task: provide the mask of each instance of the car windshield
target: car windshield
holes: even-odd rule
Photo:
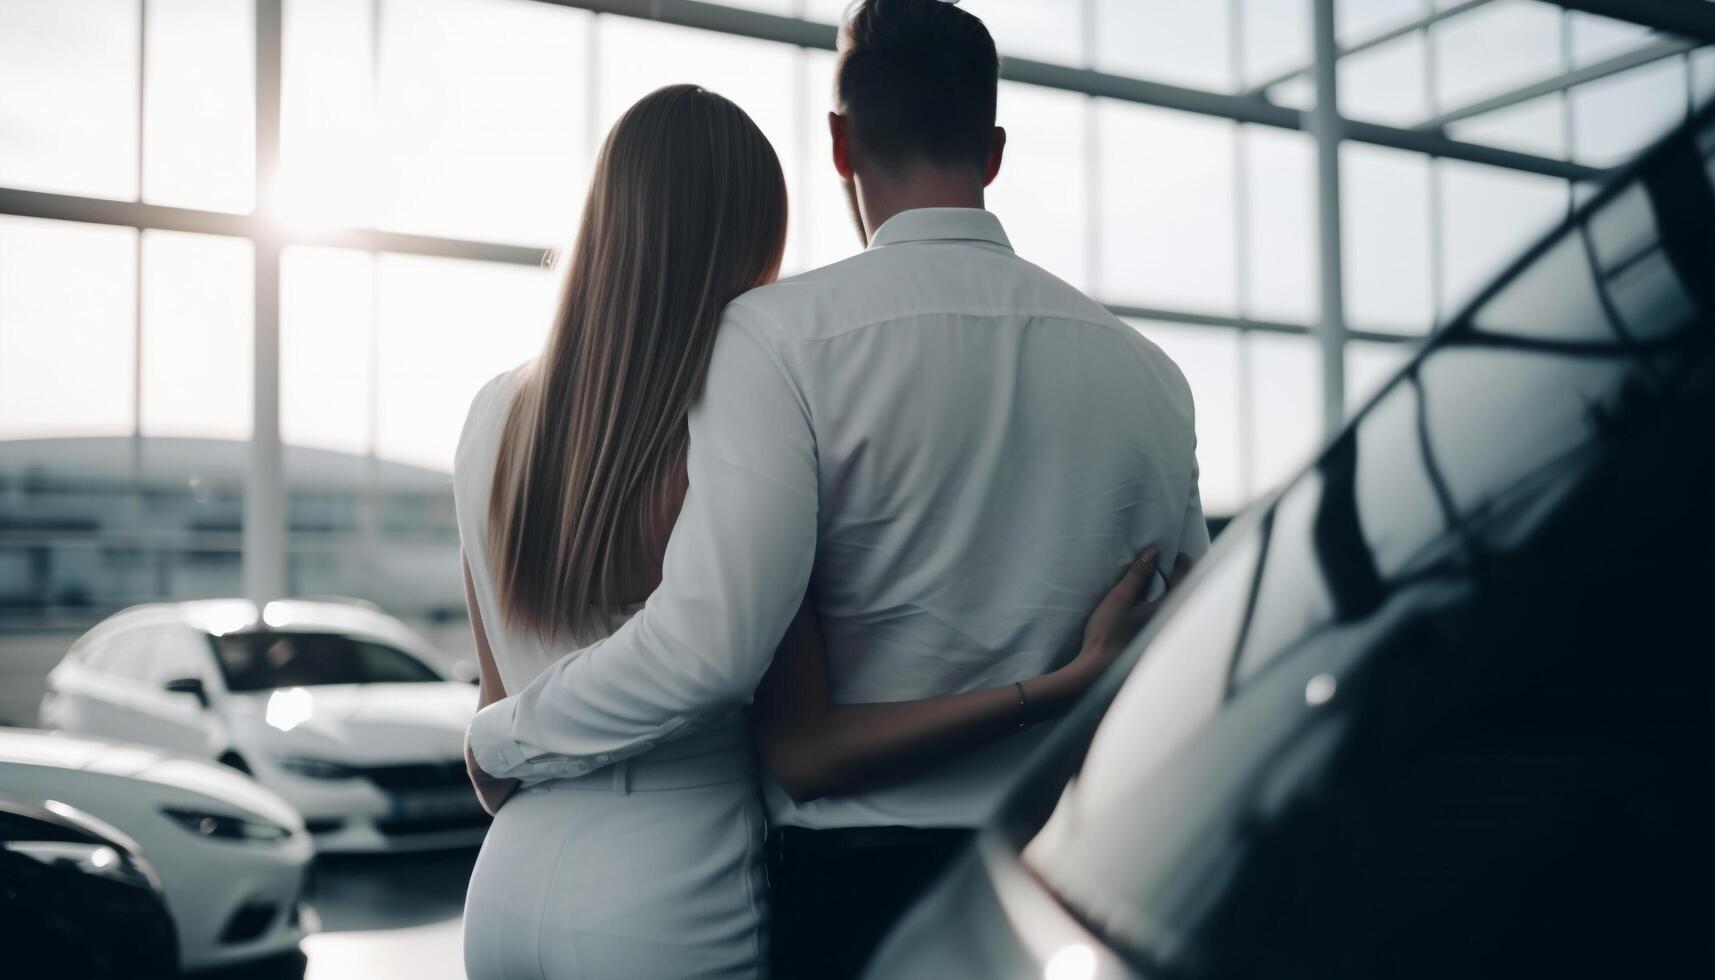
[[[443,679],[419,659],[386,644],[335,633],[265,631],[228,634],[213,639],[228,690],[255,691],[286,687],[376,683],[436,682]]]

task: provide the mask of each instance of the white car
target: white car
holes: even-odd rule
[[[393,617],[359,603],[310,600],[273,601],[260,610],[245,600],[207,600],[142,606],[118,613],[79,638],[49,676],[40,717],[45,727],[143,743],[224,763],[249,775],[296,807],[321,851],[389,851],[460,846],[480,842],[488,824],[464,773],[462,738],[478,702],[474,686],[450,679],[433,666],[434,654],[423,640]]]
[[[293,952],[304,935],[315,928],[313,912],[300,904],[314,848],[296,812],[279,797],[225,766],[147,748],[36,731],[0,728],[0,783],[9,793],[66,804],[113,826],[129,838],[159,876],[163,898],[175,927],[181,969],[189,970],[223,966]]]

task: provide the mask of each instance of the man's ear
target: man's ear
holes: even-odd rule
[[[1003,127],[995,126],[993,132],[984,177],[984,187],[989,186],[997,176],[1001,168],[1006,142],[1006,132]]]
[[[830,111],[827,116],[832,145],[832,161],[837,172],[842,179],[851,180],[853,175],[848,121],[839,113]]]

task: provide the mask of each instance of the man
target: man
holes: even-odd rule
[[[998,64],[993,41],[978,19],[942,0],[863,0],[841,31],[836,112],[829,114],[835,168],[846,183],[868,250],[841,263],[745,294],[726,311],[702,398],[690,417],[689,491],[666,555],[663,581],[646,608],[605,641],[561,661],[524,690],[481,711],[470,729],[473,758],[494,778],[581,774],[637,754],[746,705],[808,588],[822,626],[835,699],[842,702],[906,700],[1010,683],[1044,674],[1074,652],[1088,611],[1144,546],[1199,559],[1209,544],[1197,493],[1191,396],[1182,375],[1164,354],[1096,303],[1014,254],[997,218],[983,209],[983,190],[1000,171],[1006,134],[994,125]],[[1033,730],[902,784],[847,798],[799,802],[769,786],[777,975],[785,978],[850,976],[914,890],[990,812],[1039,734]]]

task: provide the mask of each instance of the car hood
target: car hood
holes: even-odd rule
[[[168,753],[154,748],[130,743],[110,742],[41,731],[21,730],[0,730],[0,762],[81,771],[107,776],[141,780],[209,798],[211,802],[244,809],[286,827],[300,830],[302,823],[299,815],[289,804],[248,777],[224,765]]]
[[[368,764],[460,757],[466,729],[477,708],[478,691],[473,685],[450,682],[316,686],[232,695],[232,723],[272,753],[279,755],[308,755],[340,762]]]

